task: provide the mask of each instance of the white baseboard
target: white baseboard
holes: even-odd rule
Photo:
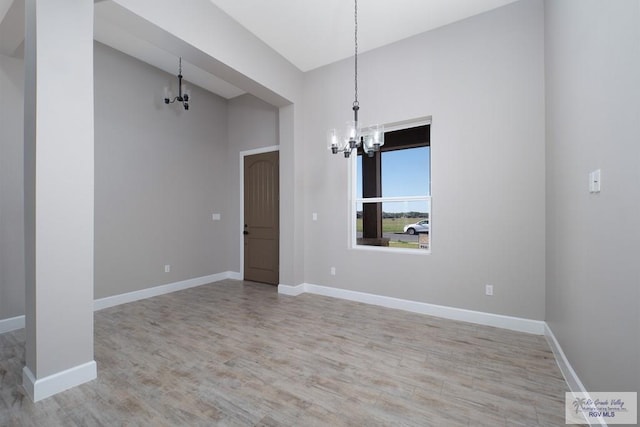
[[[278,287],[278,293],[281,294],[292,296],[296,296],[306,292],[305,286],[307,285],[303,284],[295,286],[294,286],[279,284]]]
[[[227,279],[241,280],[241,274],[237,272],[228,271],[226,272],[200,277],[177,282],[113,296],[94,300],[94,311],[96,311],[126,303],[161,295]],[[0,319],[0,334],[24,328],[25,326],[25,315],[15,317],[6,319]]]
[[[0,319],[0,334],[24,328],[25,326],[25,317],[23,314],[22,316],[18,316],[6,319]]]
[[[46,377],[42,378],[36,380],[33,374],[27,366],[23,367],[23,385],[30,398],[35,402],[42,400],[53,395],[97,378],[97,369],[96,362],[92,360],[86,363]]]
[[[157,286],[123,294],[98,299],[94,301],[94,311],[96,311],[111,307],[144,299],[178,291],[211,283],[227,279],[234,279],[239,273],[227,271],[226,272],[185,280],[164,285]]]
[[[573,368],[556,338],[548,324],[545,321],[545,326],[544,335],[554,355],[557,364],[569,388],[572,393],[583,393],[589,397],[589,393],[586,389]],[[599,424],[592,424],[587,420],[585,418],[585,423],[591,425],[597,425],[607,427],[606,423],[602,417],[599,417]]]
[[[569,362],[560,345],[549,326],[545,322],[545,329],[544,334],[550,346],[559,367],[568,385],[571,392],[578,393],[586,393],[587,391]]]
[[[227,272],[229,276],[228,279],[239,280],[243,280],[243,275],[239,272],[234,272],[228,271],[230,272]]]
[[[306,292],[326,296],[354,301],[417,313],[449,319],[462,321],[540,335],[543,335],[545,322],[541,321],[469,310],[389,297],[385,296],[305,283],[297,286],[279,285],[278,292],[287,295],[298,295]]]

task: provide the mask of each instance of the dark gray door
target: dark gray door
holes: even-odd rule
[[[245,157],[244,162],[244,279],[277,285],[279,281],[279,153],[275,151]]]

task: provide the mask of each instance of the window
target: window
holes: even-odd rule
[[[353,234],[353,247],[381,247],[425,252],[430,250],[431,212],[430,168],[430,124],[411,125],[385,132],[385,142],[380,151],[370,157],[360,149],[355,159],[355,186],[352,190]]]

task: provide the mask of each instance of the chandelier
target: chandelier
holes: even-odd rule
[[[359,123],[358,114],[360,107],[358,100],[358,9],[357,0],[354,0],[354,19],[355,23],[354,40],[355,51],[354,58],[354,89],[355,94],[352,108],[354,117],[352,121],[348,121],[344,129],[330,129],[328,132],[328,141],[329,147],[333,154],[342,152],[345,158],[349,158],[353,150],[361,148],[369,157],[373,157],[384,143],[384,125],[373,125],[366,128],[361,128]]]
[[[182,83],[183,76],[182,75],[182,60],[180,56],[179,61],[178,86],[178,94],[176,97],[172,97],[172,95],[168,87],[165,87],[165,93],[164,100],[165,104],[173,103],[177,101],[182,103],[184,109],[189,111],[189,104],[188,102],[190,98],[189,91],[186,91]]]

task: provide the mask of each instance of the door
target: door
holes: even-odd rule
[[[277,285],[279,281],[279,151],[246,156],[244,160],[244,279]]]

